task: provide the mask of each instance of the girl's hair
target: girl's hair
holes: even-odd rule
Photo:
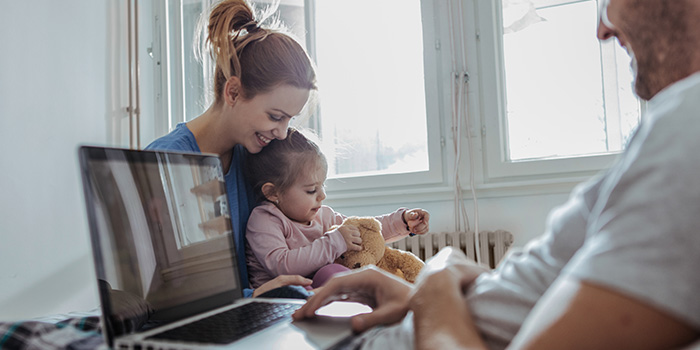
[[[281,84],[286,84],[309,90],[316,89],[316,76],[311,60],[300,44],[288,34],[279,29],[261,27],[254,17],[254,11],[245,0],[224,0],[217,4],[210,13],[208,24],[208,34],[205,44],[216,63],[214,85],[215,103],[220,103],[226,81],[233,76],[239,77],[242,85],[242,97],[247,99],[254,98],[257,94],[266,92]]]
[[[267,199],[262,192],[262,186],[268,182],[274,184],[277,193],[282,193],[291,187],[302,173],[309,170],[315,170],[319,167],[327,170],[327,162],[325,157],[318,145],[307,137],[300,131],[290,127],[286,138],[282,140],[274,139],[257,154],[248,154],[246,158],[245,171],[246,176],[254,191],[258,203]]]

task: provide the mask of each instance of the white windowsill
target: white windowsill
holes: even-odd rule
[[[397,204],[409,202],[432,202],[453,200],[454,187],[442,184],[438,186],[408,187],[383,190],[340,191],[328,193],[328,197],[324,203],[333,207],[338,207],[370,205]],[[578,176],[558,179],[512,181],[500,183],[480,184],[476,186],[476,199],[555,194],[569,193],[576,185],[588,179],[591,176]],[[462,192],[464,200],[472,200],[472,195],[471,191],[467,185],[462,187]]]

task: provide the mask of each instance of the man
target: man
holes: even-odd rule
[[[630,54],[635,72],[635,89],[638,96],[649,101],[646,115],[624,153],[610,169],[575,188],[568,202],[551,213],[545,234],[521,251],[510,255],[491,273],[482,273],[461,254],[452,250],[443,251],[430,262],[414,287],[373,268],[333,279],[295,314],[296,319],[312,317],[318,307],[336,298],[364,301],[375,308],[372,313],[354,316],[353,327],[359,332],[375,327],[358,339],[363,347],[470,348],[567,349],[666,349],[686,346],[700,339],[700,213],[700,52],[700,0],[603,0],[597,37],[602,41],[615,37]],[[385,328],[373,326],[399,323]]]

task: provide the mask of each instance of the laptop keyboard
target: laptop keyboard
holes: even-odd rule
[[[270,326],[289,316],[303,304],[287,303],[250,302],[246,304],[206,318],[148,337],[148,339],[163,339],[187,342],[223,344],[227,344]]]

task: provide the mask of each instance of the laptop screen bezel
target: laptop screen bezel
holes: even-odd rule
[[[131,332],[123,332],[124,327],[113,324],[112,300],[110,287],[106,282],[105,260],[102,251],[102,244],[96,214],[96,206],[93,182],[90,171],[93,161],[104,161],[108,159],[108,154],[120,154],[129,162],[157,162],[165,155],[179,155],[202,160],[206,159],[210,162],[216,162],[218,168],[221,169],[221,161],[217,155],[190,152],[168,151],[135,150],[120,148],[83,145],[79,147],[79,159],[84,192],[91,244],[102,315],[103,332],[108,345],[113,346],[115,338]],[[190,316],[230,304],[234,301],[243,297],[243,289],[239,272],[234,239],[235,230],[232,226],[229,238],[230,248],[230,256],[232,263],[233,280],[239,282],[224,292],[174,307],[157,310],[149,317],[150,325],[162,325],[178,321]],[[168,159],[178,159],[171,157]],[[228,194],[224,194],[228,199]]]

